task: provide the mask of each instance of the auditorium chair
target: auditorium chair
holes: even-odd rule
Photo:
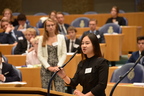
[[[93,11],[87,11],[89,12],[85,12],[84,15],[91,14],[99,14],[97,12]]]
[[[111,29],[112,33],[116,33],[120,34],[122,30],[121,28],[118,24],[112,23],[108,23],[99,28],[99,31],[105,33],[103,34],[108,33],[109,33],[109,29]]]
[[[5,63],[9,63],[8,62],[7,56],[6,58],[3,54],[2,57]]]
[[[12,66],[14,70],[17,74],[20,79],[21,82],[22,80],[22,75],[21,71],[14,66],[12,64]]]
[[[65,15],[69,15],[69,13],[67,12],[61,12]]]
[[[48,14],[41,12],[37,13],[35,13],[34,16],[37,16],[48,15]]]
[[[137,64],[134,69],[135,70],[133,70],[119,83],[132,83],[136,82],[139,83],[144,82],[144,68],[141,64]],[[127,63],[120,68],[115,70],[112,75],[110,82],[117,82],[120,78],[122,76],[134,66],[134,63]]]
[[[76,18],[73,22],[72,20],[71,26],[77,27],[81,27],[81,28],[85,27],[89,27],[89,21],[90,19],[86,17],[78,17],[80,18]]]
[[[17,12],[13,12],[12,14],[13,16],[17,16],[21,13]]]

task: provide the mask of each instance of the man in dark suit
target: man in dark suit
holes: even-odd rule
[[[99,43],[105,43],[105,41],[103,33],[98,31],[97,29],[96,31],[97,21],[96,19],[90,19],[89,24],[89,28],[91,29],[87,31],[85,32],[84,32],[82,36],[84,36],[90,33],[94,33],[97,37],[99,41]],[[80,36],[80,38],[81,38],[81,37]]]
[[[131,56],[128,60],[127,63],[135,63],[136,61],[139,57],[142,51],[144,51],[144,36],[139,36],[141,37],[137,37],[137,42],[138,48],[139,50],[135,52],[133,52]],[[142,57],[139,63],[143,65],[144,67],[144,57]]]
[[[30,28],[26,29],[26,31],[24,33],[26,39],[22,40],[19,40],[17,45],[14,51],[14,54],[21,54],[28,53],[33,50],[32,44],[31,43],[31,39],[36,37],[36,30],[33,28]]]
[[[58,29],[61,35],[62,34],[67,35],[67,28],[70,26],[68,24],[64,24],[64,14],[61,12],[57,12],[56,16],[58,24]]]
[[[17,44],[18,39],[19,40],[21,40],[25,39],[25,38],[22,32],[20,31],[15,31],[13,30],[14,28],[10,23],[9,21],[5,20],[1,22],[1,27],[4,31],[4,32],[0,34],[0,43],[5,44]]]
[[[68,38],[70,38],[66,40],[67,51],[68,53],[75,52],[79,46],[80,42],[80,41],[77,37],[76,39],[76,34],[77,30],[72,26],[71,26],[67,29],[68,33]]]
[[[0,82],[9,82],[16,81],[20,81],[20,76],[19,78],[18,73],[17,74],[15,70],[14,70],[12,65],[4,62],[2,62],[2,54],[0,51]]]

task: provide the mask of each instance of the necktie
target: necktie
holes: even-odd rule
[[[74,50],[74,46],[73,45],[74,41],[71,41],[71,52],[75,51]]]
[[[33,46],[31,45],[33,44],[29,43],[29,49]]]
[[[61,25],[61,30],[64,34],[65,36],[66,34],[66,33],[63,27],[63,25]]]

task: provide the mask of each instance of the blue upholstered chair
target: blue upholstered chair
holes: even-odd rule
[[[80,18],[76,18],[73,22],[72,20],[71,26],[78,27],[88,27],[89,25],[89,21],[90,19],[86,17],[78,17]]]
[[[108,23],[104,25],[99,29],[99,31],[105,33],[103,34],[107,33],[111,33],[108,31],[113,31],[111,32],[120,34],[121,32],[121,28],[118,24],[112,23]]]
[[[123,10],[119,10],[119,13],[125,13],[125,11]]]
[[[65,15],[69,15],[69,13],[67,12],[61,12]]]
[[[21,13],[17,12],[13,12],[12,14],[13,16],[17,16]]]
[[[7,56],[6,58],[3,54],[2,57],[5,63],[9,63],[8,62]]]
[[[20,79],[21,82],[22,80],[22,75],[21,71],[14,66],[12,66],[14,70],[17,74]]]
[[[14,51],[16,47],[17,46],[13,46],[11,52],[12,55],[14,55]]]
[[[139,83],[144,81],[144,68],[141,64],[137,64],[134,69],[135,70],[133,70],[119,83],[130,83],[139,82]],[[115,70],[113,73],[112,78],[111,76],[111,81],[109,82],[117,82],[119,80],[120,76],[122,76],[129,70],[134,66],[134,63],[128,63],[124,65],[120,68]]]
[[[37,13],[35,13],[34,16],[37,16],[48,15],[48,14],[41,12]]]
[[[128,24],[128,20],[124,17],[123,17],[126,23],[127,26]]]
[[[97,12],[93,11],[87,11],[89,12],[85,12],[84,15],[91,14],[99,14]]]
[[[40,20],[36,23],[36,27],[39,28],[43,28],[44,27],[42,21]]]

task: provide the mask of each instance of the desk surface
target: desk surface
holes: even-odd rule
[[[144,87],[136,86],[132,85],[134,84],[120,83],[116,88],[113,94],[113,96],[143,96],[144,94]],[[112,88],[113,87],[115,83],[108,83],[107,85],[106,92],[106,96],[109,96],[110,93]]]

